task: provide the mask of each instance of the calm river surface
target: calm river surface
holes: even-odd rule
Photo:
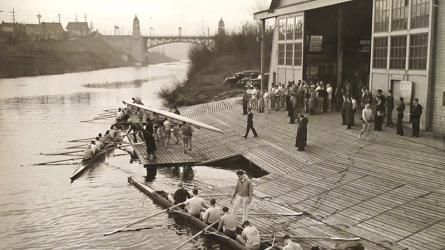
[[[91,137],[107,130],[113,120],[102,120],[92,123],[83,123],[79,121],[91,119],[109,109],[121,106],[121,100],[129,100],[134,96],[141,96],[146,105],[162,107],[162,101],[155,95],[162,87],[172,85],[173,81],[184,79],[187,68],[187,61],[144,67],[130,67],[48,76],[28,77],[12,79],[0,79],[0,249],[172,249],[188,238],[194,231],[186,226],[177,224],[165,214],[156,217],[135,227],[155,225],[153,229],[120,233],[109,236],[103,236],[104,232],[111,231],[128,223],[146,216],[162,209],[135,188],[127,184],[127,176],[132,175],[142,180],[146,173],[141,165],[129,163],[130,157],[126,155],[111,157],[70,184],[69,177],[77,167],[73,165],[39,166],[29,166],[33,163],[65,159],[70,157],[41,155],[45,153],[65,151],[69,148],[80,144],[67,141],[75,139]],[[219,186],[227,186],[236,182],[236,176],[225,170],[200,167],[193,169],[193,179]],[[180,168],[179,173],[172,170],[159,171],[155,183],[173,185],[183,176]],[[195,249],[202,247],[218,249],[213,243],[202,239],[184,248]],[[226,175],[230,179],[220,180],[214,176]],[[121,154],[124,152],[116,149],[114,154]],[[193,181],[188,173],[188,182]]]

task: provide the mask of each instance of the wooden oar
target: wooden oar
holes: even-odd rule
[[[358,237],[349,238],[335,237],[320,237],[304,236],[300,236],[290,235],[290,238],[296,239],[307,240],[318,240],[337,241],[358,241],[361,239]],[[272,235],[260,235],[261,238],[265,238],[272,237]]]
[[[183,202],[168,208],[160,211],[156,213],[152,214],[149,216],[138,220],[126,225],[119,228],[110,232],[105,233],[102,235],[106,236],[119,232],[128,227],[136,224],[153,217],[157,215],[161,214],[168,211],[173,208],[178,207],[184,204],[186,202]]]
[[[203,233],[208,229],[215,225],[217,223],[219,223],[219,220],[216,221],[200,231],[190,238],[182,243],[173,250],[175,250],[179,249],[189,242],[197,237]]]
[[[44,165],[54,163],[58,163],[68,161],[83,159],[83,157],[77,157],[79,158],[74,158],[61,160],[53,161],[38,163],[32,164],[32,166]]]
[[[294,213],[250,213],[247,215],[260,216],[300,216],[304,214],[300,212],[296,212]],[[237,215],[241,215],[243,214],[239,214]]]
[[[67,142],[75,142],[88,140],[95,139],[95,137],[90,137],[92,138],[86,138],[78,139],[70,140]]]
[[[137,228],[125,229],[124,229],[119,232],[124,232],[139,231],[148,229],[152,229],[160,226],[164,226],[163,224],[157,223],[158,224],[153,224],[146,226]]]
[[[42,153],[41,151],[40,155],[52,156],[59,155],[64,155],[76,153],[82,152],[85,150],[77,150],[73,151],[62,152],[50,153]]]

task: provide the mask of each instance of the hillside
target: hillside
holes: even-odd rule
[[[69,72],[86,71],[99,69],[135,65],[131,59],[127,62],[122,59],[121,53],[106,43],[101,38],[95,37],[86,37],[86,38],[62,41],[48,41],[28,42],[6,43],[0,43],[0,78],[9,78],[23,76],[29,76],[55,74],[60,74]],[[150,64],[170,62],[174,60],[158,53],[150,53]]]

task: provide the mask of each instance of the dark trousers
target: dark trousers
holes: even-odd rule
[[[418,137],[419,136],[420,124],[420,119],[414,118],[412,120],[412,136]]]
[[[403,126],[402,119],[403,121],[403,113],[399,113],[397,117],[397,125],[396,123],[397,129],[397,134],[402,136],[404,135]]]
[[[375,121],[375,131],[382,131],[383,116],[376,116]]]
[[[346,125],[346,120],[345,122],[346,118],[346,111],[343,109],[341,113],[342,119],[342,125]]]
[[[387,119],[386,126],[393,126],[394,124],[393,125],[392,114],[393,110],[392,108],[388,108],[387,113]]]
[[[253,126],[253,123],[248,123],[247,126],[246,133],[244,137],[247,137],[250,131],[251,129],[253,133],[256,138],[257,134],[257,133]]]

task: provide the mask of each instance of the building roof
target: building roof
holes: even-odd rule
[[[305,11],[307,10],[319,8],[332,5],[339,4],[345,2],[354,1],[352,0],[272,0],[269,9],[261,11],[254,13],[254,19],[259,20],[266,19],[288,14]]]
[[[74,30],[89,29],[88,24],[87,22],[69,22],[66,27],[67,30]]]

